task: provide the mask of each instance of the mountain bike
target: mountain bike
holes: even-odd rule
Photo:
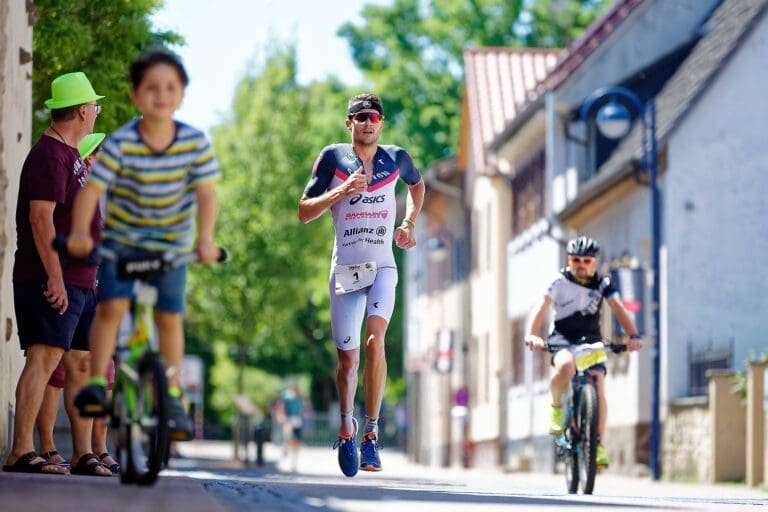
[[[582,337],[577,344],[571,344],[566,341],[559,342],[551,339],[547,341],[547,350],[553,354],[564,348],[572,351],[577,368],[569,389],[563,433],[554,440],[558,457],[564,461],[567,490],[572,494],[577,492],[580,484],[582,493],[589,494],[593,492],[597,470],[596,457],[598,438],[599,406],[598,402],[596,378],[588,371],[607,360],[606,349],[618,354],[626,350],[626,345],[619,343],[607,343],[600,337]]]
[[[126,484],[153,485],[167,460],[170,445],[168,371],[159,354],[153,319],[154,306],[157,300],[157,289],[148,283],[155,278],[184,264],[198,261],[197,253],[177,253],[170,251],[162,253],[149,253],[143,258],[123,258],[110,249],[97,245],[89,256],[82,259],[95,266],[105,259],[116,263],[120,279],[137,281],[132,317],[133,333],[126,339],[117,343],[115,357],[115,376],[111,402],[110,421],[110,434],[121,462],[121,483]],[[66,255],[66,238],[59,236],[52,242],[56,250]],[[222,248],[219,261],[227,260],[227,253]]]

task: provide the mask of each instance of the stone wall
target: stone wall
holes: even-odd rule
[[[0,454],[6,453],[10,443],[15,402],[15,389],[17,380],[23,364],[23,358],[18,346],[13,308],[11,275],[15,248],[15,215],[20,169],[31,144],[30,137],[31,128],[32,26],[34,19],[34,7],[31,1],[11,0],[0,2],[0,60],[2,66],[0,74],[0,221],[0,323]]]
[[[664,478],[669,480],[698,481],[708,481],[710,471],[708,454],[713,441],[710,425],[709,397],[702,396],[674,400],[668,404],[668,412],[664,424],[662,439],[662,455],[661,464]]]
[[[648,463],[649,459],[650,427],[647,423],[612,427],[607,427],[603,444],[611,459],[611,472],[640,477],[644,477],[649,475]],[[609,421],[610,417],[610,401],[609,403]]]
[[[737,481],[744,480],[746,473],[746,451],[747,415],[745,406],[734,392],[734,372],[727,370],[708,370],[709,383],[707,396],[678,399],[669,403],[662,435],[662,472],[665,479],[674,480],[708,482]]]

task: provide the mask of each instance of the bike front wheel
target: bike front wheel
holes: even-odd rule
[[[580,433],[578,456],[579,478],[583,494],[592,494],[595,482],[596,468],[596,456],[598,433],[598,420],[599,414],[597,394],[594,386],[589,383],[581,387],[579,402],[578,425]]]
[[[148,351],[140,361],[138,367],[139,379],[136,386],[135,407],[132,421],[126,426],[127,462],[127,470],[131,481],[140,485],[153,485],[163,465],[169,444],[169,409],[168,386],[165,367],[157,354]]]
[[[578,453],[577,449],[572,446],[573,440],[570,440],[568,448],[563,450],[563,457],[567,490],[569,494],[573,494],[577,493],[579,484],[579,474]]]

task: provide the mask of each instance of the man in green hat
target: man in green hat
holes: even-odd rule
[[[88,170],[77,149],[78,143],[92,131],[101,106],[96,102],[104,97],[97,94],[84,73],[76,72],[60,76],[51,83],[51,98],[44,103],[51,110],[51,123],[28,153],[22,169],[16,214],[17,244],[13,274],[14,302],[21,349],[25,351],[26,362],[16,388],[16,409],[12,447],[2,471],[61,474],[67,471],[66,466],[54,464],[38,456],[33,443],[33,429],[47,383],[58,363],[62,361],[66,369],[65,404],[70,419],[73,441],[71,473],[105,476],[112,474],[91,451],[91,419],[81,418],[73,404],[75,392],[87,383],[89,371],[88,334],[95,309],[96,268],[81,262],[60,258],[50,244],[55,236],[69,234],[75,196],[86,183]],[[97,208],[90,228],[94,237],[101,237],[101,215]]]

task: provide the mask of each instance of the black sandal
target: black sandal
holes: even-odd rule
[[[98,472],[98,467],[102,467],[109,470],[107,466],[99,461],[99,459],[94,453],[85,453],[78,461],[76,465],[71,466],[70,473],[74,475],[99,476],[111,477],[113,473],[105,474]]]
[[[49,462],[49,459],[60,454],[57,450],[50,450],[52,451],[45,452],[40,454],[40,457],[44,458],[50,464],[54,464],[63,467],[70,467],[70,463],[62,457],[63,460],[60,462]]]
[[[109,468],[112,473],[116,475],[120,473],[121,465],[117,462],[107,466],[106,463],[101,463]],[[104,452],[98,457],[101,462],[108,457],[112,457],[116,461],[109,452]]]
[[[35,452],[28,452],[17,459],[13,464],[3,465],[2,470],[4,472],[55,474],[66,474],[66,472],[45,471],[44,467],[61,467],[61,466],[43,461],[32,463],[32,460],[38,457]]]

